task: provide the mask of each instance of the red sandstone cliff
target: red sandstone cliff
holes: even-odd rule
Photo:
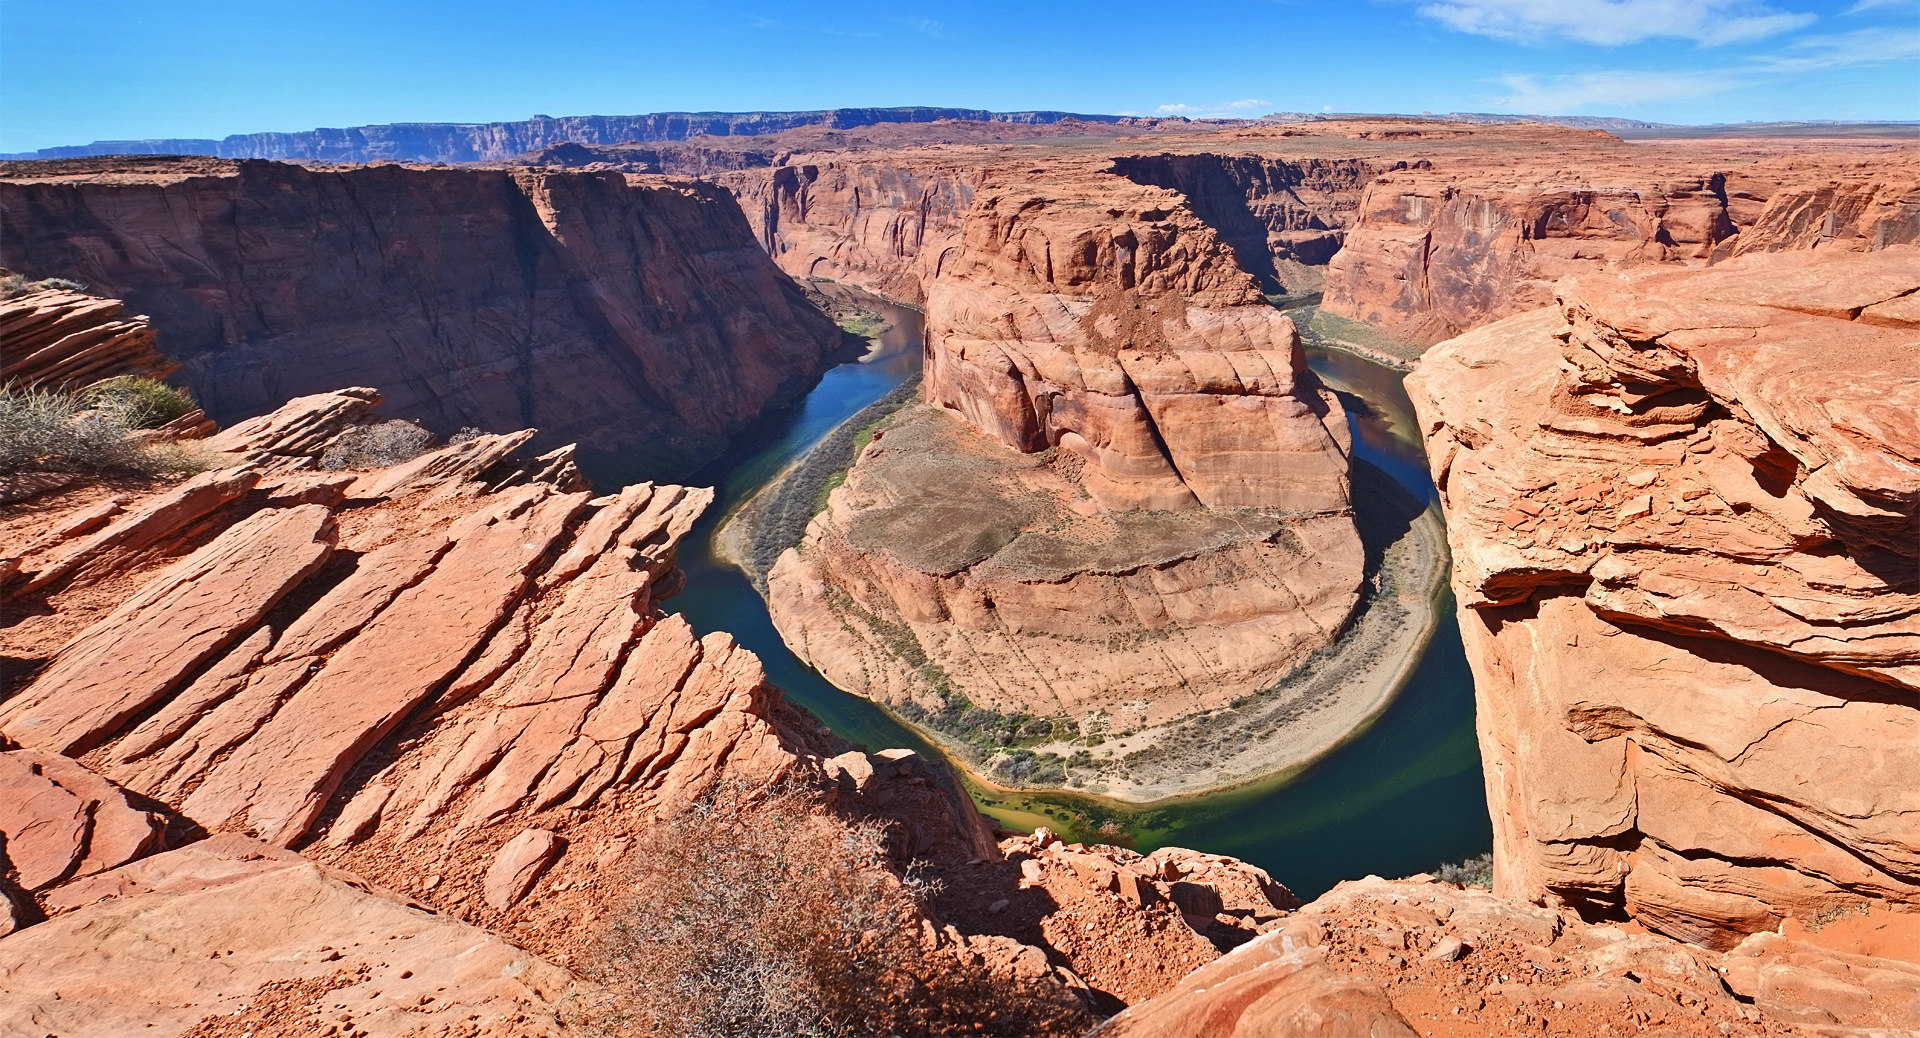
[[[840,334],[758,250],[731,197],[709,185],[618,174],[369,167],[322,171],[272,163],[205,160],[88,160],[8,165],[0,175],[0,202],[7,210],[0,250],[6,264],[33,275],[74,277],[152,317],[163,351],[183,366],[178,378],[219,422],[267,412],[291,395],[323,391],[348,381],[379,387],[393,416],[419,419],[442,436],[468,425],[494,431],[537,426],[536,448],[575,442],[614,455],[638,474],[682,472],[715,454],[727,436],[816,373]]]
[[[1552,304],[1555,282],[1570,274],[1635,270],[1660,265],[1703,265],[1732,255],[1815,246],[1865,251],[1920,240],[1920,162],[1907,150],[1867,163],[1847,155],[1778,158],[1756,163],[1711,155],[1623,154],[1618,147],[1589,156],[1567,156],[1552,164],[1505,159],[1489,167],[1388,172],[1366,186],[1343,248],[1327,266],[1326,311],[1362,321],[1408,341],[1427,345],[1497,319]]]
[[[1575,278],[1561,285],[1559,307],[1508,319],[1436,347],[1409,380],[1448,517],[1463,632],[1476,678],[1479,731],[1496,831],[1497,889],[1504,895],[1632,916],[1655,930],[1714,946],[1869,899],[1920,904],[1920,714],[1913,699],[1920,682],[1920,347],[1920,253],[1908,246],[1865,255],[1824,250],[1737,259],[1707,271]]]

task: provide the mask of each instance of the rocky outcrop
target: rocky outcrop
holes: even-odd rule
[[[207,440],[231,465],[143,496],[81,485],[0,515],[0,535],[30,544],[0,606],[0,651],[19,690],[0,704],[0,919],[10,933],[0,951],[7,1010],[46,1028],[112,1030],[144,1003],[165,1003],[158,1033],[180,1033],[217,1014],[271,1034],[346,1010],[370,1034],[439,1023],[396,1011],[483,1013],[514,1035],[554,1031],[557,1001],[588,987],[555,965],[591,953],[611,913],[628,909],[628,857],[653,826],[725,782],[751,790],[787,781],[821,792],[821,808],[883,824],[898,867],[1019,871],[942,766],[905,751],[853,751],[783,702],[752,653],[657,607],[681,582],[672,556],[712,492],[642,483],[596,498],[567,466],[510,457],[525,433],[479,437],[381,471],[314,473],[312,467],[379,399],[367,389],[312,395]],[[1031,898],[1017,914],[1038,944],[991,926],[959,929],[928,908],[926,952],[1040,996],[1074,1022],[1087,1019],[1089,991],[1073,970],[1119,966],[1111,947],[1046,936],[1047,905]],[[1126,920],[1155,916],[1194,964],[1218,954],[1212,931],[1250,932],[1292,902],[1257,870],[1186,854],[1189,886],[1220,891],[1222,916],[1178,920],[1178,868],[1149,861]],[[544,955],[473,956],[502,933]],[[1160,990],[1135,977],[1132,998]],[[142,961],[138,976],[108,962]],[[256,926],[272,910],[286,925]]]
[[[1499,899],[1487,891],[1418,877],[1390,882],[1374,877],[1343,883],[1251,942],[1194,972],[1164,995],[1132,1006],[1093,1033],[1103,1038],[1141,1038],[1203,1034],[1242,1036],[1459,1035],[1546,1033],[1602,1038],[1629,1030],[1696,1038],[1730,1035],[1793,1034],[1832,1036],[1904,1033],[1920,1025],[1920,1007],[1912,999],[1920,973],[1913,961],[1920,934],[1920,916],[1875,910],[1807,928],[1757,934],[1722,954],[1627,927],[1585,922],[1575,914]]]
[[[1674,937],[1725,949],[1751,935],[1869,901],[1920,904],[1920,776],[1912,750],[1920,734],[1920,384],[1914,363],[1920,330],[1909,304],[1920,285],[1920,253],[1908,246],[1863,254],[1829,250],[1749,256],[1703,271],[1575,278],[1561,285],[1559,307],[1508,319],[1436,347],[1409,380],[1448,517],[1461,626],[1475,675],[1480,741],[1496,835],[1496,887],[1504,896],[1570,906],[1594,916],[1622,913]]]
[[[1363,190],[1382,163],[1365,159],[1283,159],[1254,154],[1160,154],[1116,157],[1112,171],[1135,182],[1179,191],[1204,221],[1232,248],[1241,266],[1258,279],[1264,292],[1297,294],[1321,288],[1326,264],[1340,250]]]
[[[976,190],[960,243],[929,288],[925,408],[911,409],[877,432],[797,549],[784,554],[767,577],[774,618],[788,644],[842,688],[916,711],[948,714],[969,704],[1012,718],[1058,718],[1081,734],[1162,724],[1266,687],[1342,630],[1357,603],[1362,557],[1350,510],[1346,413],[1307,369],[1297,332],[1179,195],[1087,168],[1057,170],[1043,188],[992,178]]]
[[[161,380],[180,368],[155,348],[156,334],[147,317],[128,314],[121,300],[103,298],[59,287],[40,287],[0,301],[0,340],[6,344],[6,357],[0,361],[0,383],[72,390],[115,376],[138,376]]]
[[[346,380],[380,389],[389,416],[417,419],[440,437],[469,426],[491,431],[536,427],[535,450],[587,442],[629,479],[683,473],[715,455],[730,434],[807,383],[841,335],[761,253],[732,198],[710,185],[601,173],[376,167],[318,171],[266,162],[94,160],[80,169],[12,165],[0,179],[0,202],[8,211],[0,253],[16,270],[81,279],[151,317],[182,369],[177,378],[222,425],[265,413],[291,396],[332,390]]]
[[[1297,332],[1287,318],[1266,305],[1256,280],[1240,268],[1218,235],[1172,191],[1139,187],[1109,174],[1062,169],[1043,188],[996,180],[977,191],[958,253],[929,290],[926,397],[992,438],[1025,453],[1056,446],[1083,459],[1086,491],[1106,509],[1275,508],[1299,511],[1337,511],[1348,505],[1345,413],[1306,367]]]

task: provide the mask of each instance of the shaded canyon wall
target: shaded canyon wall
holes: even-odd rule
[[[389,415],[417,419],[442,436],[468,425],[491,431],[537,427],[536,448],[578,441],[599,452],[625,452],[639,475],[681,474],[717,453],[728,436],[774,402],[800,390],[840,341],[840,334],[764,256],[731,196],[709,184],[596,172],[407,169],[393,166],[320,171],[265,161],[203,165],[184,176],[162,162],[117,175],[34,178],[44,167],[22,166],[0,184],[6,214],[0,258],[22,272],[76,278],[152,317],[163,351],[183,365],[178,380],[222,423],[265,412],[290,397],[352,383],[378,387]]]

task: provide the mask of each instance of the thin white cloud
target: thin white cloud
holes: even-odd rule
[[[1849,66],[1920,59],[1920,30],[1902,30],[1868,29],[1830,36],[1806,37],[1795,41],[1787,51],[1754,58],[1761,69],[1776,72],[1807,72]]]
[[[1178,103],[1158,105],[1155,110],[1158,114],[1184,116],[1194,118],[1246,118],[1257,112],[1272,111],[1273,101],[1249,98],[1239,100],[1197,105]]]
[[[1650,71],[1640,70],[1612,70],[1563,75],[1508,75],[1499,78],[1511,93],[1492,103],[1507,111],[1552,115],[1576,113],[1583,109],[1659,104],[1698,99],[1783,76],[1855,66],[1920,60],[1920,30],[1898,31],[1862,30],[1839,35],[1803,38],[1774,53],[1753,56],[1748,64],[1718,69]]]
[[[1846,11],[1847,14],[1857,14],[1878,9],[1902,9],[1916,7],[1920,7],[1920,3],[1915,0],[1859,0]]]
[[[1577,114],[1584,109],[1598,108],[1607,109],[1703,98],[1737,87],[1744,81],[1739,74],[1723,72],[1674,72],[1604,71],[1558,76],[1511,75],[1500,77],[1511,93],[1495,101],[1495,106],[1509,111],[1545,115]]]
[[[1815,16],[1778,10],[1756,0],[1440,0],[1420,6],[1419,13],[1459,31],[1503,39],[1542,41],[1557,38],[1608,46],[1630,44],[1657,37],[1680,38],[1709,46],[1760,39],[1810,24]]]

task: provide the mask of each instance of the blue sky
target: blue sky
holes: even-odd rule
[[[542,114],[627,114],[665,110],[776,110],[914,104],[1148,114],[1257,115],[1270,111],[1479,111],[1620,115],[1675,123],[1793,119],[1920,119],[1920,0],[1360,0],[1337,4],[1262,0],[1020,2],[926,5],[838,0],[810,4],[580,1],[565,5],[486,0],[295,3],[93,0],[81,8],[44,0],[0,0],[0,152],[109,139],[224,136],[230,133],[408,121],[496,121]]]

